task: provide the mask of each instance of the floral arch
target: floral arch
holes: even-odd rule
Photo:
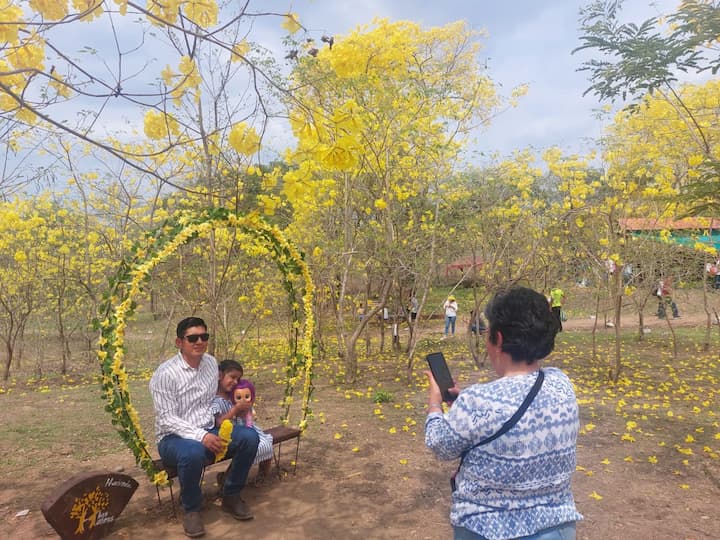
[[[314,317],[313,312],[313,286],[310,273],[302,255],[287,239],[279,228],[269,224],[256,214],[242,215],[225,208],[209,208],[196,214],[166,221],[162,226],[146,234],[144,243],[137,242],[133,247],[131,255],[123,261],[115,275],[110,279],[109,290],[105,295],[100,308],[100,317],[96,324],[100,334],[97,356],[101,365],[103,397],[106,401],[105,410],[111,414],[113,424],[134,455],[137,462],[154,484],[162,486],[169,484],[166,471],[157,471],[141,428],[137,412],[132,404],[124,361],[126,351],[124,337],[128,318],[134,313],[137,297],[143,290],[143,284],[149,279],[151,271],[183,245],[218,227],[235,228],[252,236],[269,250],[280,271],[291,308],[294,334],[291,343],[291,352],[286,368],[286,384],[282,403],[283,423],[288,424],[295,389],[302,380],[302,401],[298,426],[302,432],[306,428],[312,387]],[[303,291],[297,291],[292,276],[299,278],[303,285]]]

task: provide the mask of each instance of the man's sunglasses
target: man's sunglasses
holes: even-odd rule
[[[204,333],[200,334],[193,334],[184,336],[184,340],[185,339],[190,343],[195,343],[199,340],[206,342],[208,341],[210,337],[210,333]]]

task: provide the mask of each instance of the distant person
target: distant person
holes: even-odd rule
[[[712,289],[720,289],[720,257],[716,262],[712,264],[708,263],[706,266],[706,270],[710,278],[710,285]]]
[[[425,428],[425,443],[441,461],[461,458],[451,502],[450,519],[456,540],[519,539],[550,540],[574,540],[576,536],[576,521],[582,519],[576,508],[571,490],[571,477],[576,468],[576,450],[579,421],[578,405],[571,381],[560,369],[552,367],[541,368],[540,361],[553,351],[556,329],[554,318],[543,295],[527,288],[515,288],[495,296],[485,311],[488,327],[486,336],[487,353],[498,378],[492,382],[472,385],[460,391],[447,413],[443,414],[441,392],[430,371],[426,372],[430,383]],[[507,429],[502,428],[514,417],[516,421]]]
[[[443,304],[443,308],[445,312],[444,338],[447,338],[450,330],[452,336],[454,336],[458,309],[458,305],[454,296],[450,295]]]
[[[556,322],[557,332],[563,332],[562,321],[562,307],[564,303],[564,293],[562,289],[558,287],[554,287],[550,292],[550,301],[551,309],[554,319]]]
[[[469,331],[473,334],[484,334],[486,331],[486,325],[481,312],[476,315],[475,310],[471,310],[470,314]]]
[[[210,335],[203,319],[189,316],[179,322],[176,329],[176,344],[178,353],[160,365],[152,375],[149,386],[155,410],[155,426],[158,451],[163,464],[177,469],[181,491],[180,500],[184,512],[183,525],[185,535],[189,537],[203,536],[205,531],[200,511],[202,503],[201,482],[204,466],[212,462],[224,446],[216,427],[211,405],[218,388],[219,372],[217,360],[206,352]],[[240,520],[252,519],[253,515],[240,495],[257,451],[259,440],[256,430],[237,424],[233,429],[226,456],[233,457],[224,482],[221,508]],[[238,407],[239,411],[251,408],[250,403]]]
[[[680,318],[679,311],[673,297],[672,276],[666,276],[660,280],[658,284],[657,295],[659,299],[658,311],[657,316],[662,319],[666,318],[667,310],[669,306],[672,312],[673,318]]]
[[[419,304],[418,300],[414,294],[413,294],[410,299],[408,308],[410,316],[410,321],[413,322],[416,320],[419,308]]]
[[[606,279],[610,279],[608,278],[613,275],[616,269],[616,264],[614,260],[610,258],[609,258],[605,261]]]
[[[634,271],[633,268],[632,264],[627,264],[623,266],[622,275],[623,282],[626,286],[627,285],[632,281]]]

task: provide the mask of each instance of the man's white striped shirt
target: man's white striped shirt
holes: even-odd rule
[[[197,369],[191,368],[179,353],[160,365],[151,378],[149,386],[155,409],[155,421],[156,443],[169,434],[174,434],[183,438],[201,441],[209,429],[214,426],[214,419],[210,408],[213,397],[216,395],[218,382],[218,367],[216,359],[208,354],[203,354]]]

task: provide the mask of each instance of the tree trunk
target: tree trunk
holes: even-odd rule
[[[599,286],[596,291],[596,296],[595,317],[593,321],[593,325],[591,333],[592,353],[591,357],[594,362],[597,358],[597,333],[596,333],[599,316],[600,304],[600,292],[601,290]]]
[[[25,312],[18,313],[10,310],[8,304],[3,304],[7,315],[7,331],[6,335],[3,339],[5,346],[7,358],[3,375],[3,380],[6,381],[9,379],[9,374],[14,361],[19,369],[19,356],[16,345],[21,344],[24,334],[24,328],[28,318],[32,312],[32,307],[27,308]]]
[[[614,274],[614,308],[615,330],[615,370],[613,379],[616,383],[620,376],[622,369],[622,359],[621,342],[622,338],[621,331],[621,318],[623,291],[622,273],[619,267]]]
[[[355,382],[358,374],[357,365],[357,354],[356,350],[357,342],[364,330],[368,332],[370,323],[381,311],[387,300],[393,281],[389,276],[383,283],[379,302],[370,310],[366,312],[347,341],[347,347],[345,359],[345,374],[348,382]]]
[[[10,370],[13,358],[13,348],[10,340],[8,339],[6,342],[6,361],[4,369],[3,377],[3,381],[8,381],[9,377]]]
[[[71,353],[69,345],[69,338],[66,334],[64,319],[63,296],[62,293],[58,295],[57,302],[57,319],[59,339],[61,350],[61,372],[63,375],[67,374],[68,366],[70,362],[70,357]]]
[[[706,314],[706,326],[703,345],[703,351],[705,352],[710,351],[712,322],[712,316],[709,304],[708,295],[708,281],[705,274],[704,265],[702,269],[703,297],[703,307]]]
[[[670,305],[667,305],[665,309],[665,320],[667,324],[669,330],[671,334],[671,338],[673,349],[673,359],[677,360],[677,340],[675,331],[673,325],[671,324],[668,312],[670,311]],[[663,301],[663,299],[660,300]]]
[[[392,331],[392,348],[394,352],[399,353],[401,349],[400,335],[399,334],[401,325],[404,319],[396,314],[395,314],[393,318]]]
[[[410,323],[410,333],[407,351],[407,368],[406,372],[408,384],[411,380],[414,360],[414,354],[417,344],[417,328],[420,321],[422,309],[425,305],[435,263],[435,257],[437,234],[436,230],[439,219],[439,203],[436,201],[433,219],[434,227],[432,227],[429,258],[427,259],[428,265],[425,274],[418,280],[422,293],[422,297],[419,303],[417,315],[415,320]],[[415,291],[417,295],[417,289],[414,288]]]
[[[386,326],[385,312],[386,308],[384,306],[380,313],[379,319],[380,329],[380,336],[379,351],[380,353],[384,352],[385,336],[385,324]]]

